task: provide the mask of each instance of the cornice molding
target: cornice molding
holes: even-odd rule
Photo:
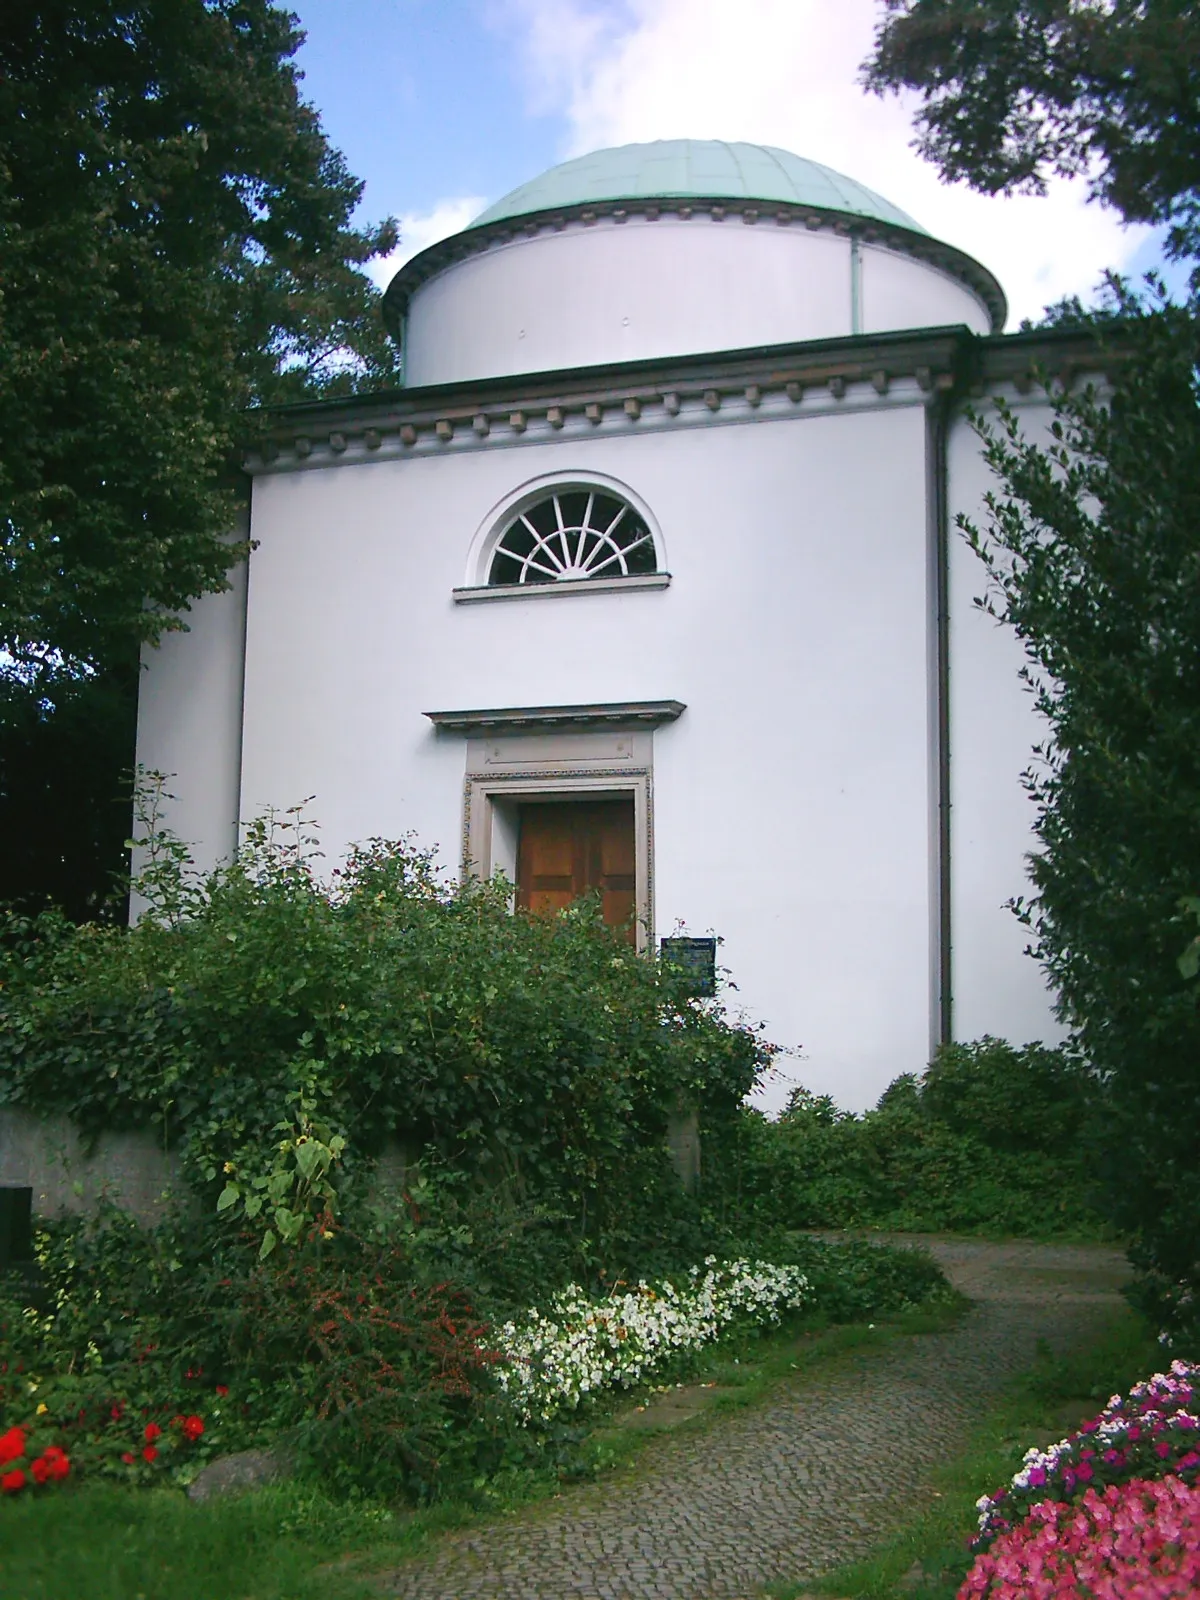
[[[685,704],[676,700],[652,701],[568,706],[485,709],[450,711],[431,711],[423,713],[437,728],[450,733],[473,735],[557,733],[567,729],[606,730],[652,728],[676,720],[686,709]]]
[[[550,442],[683,428],[739,425],[881,407],[923,405],[944,397],[969,399],[1002,388],[1027,396],[1044,377],[1070,382],[1077,374],[1103,372],[1115,357],[1098,352],[1094,335],[1085,329],[1049,329],[980,337],[961,326],[871,335],[514,376],[299,404],[275,410],[268,445],[244,464],[250,475],[261,475]]]
[[[838,409],[923,404],[934,394],[953,388],[974,338],[964,328],[954,327],[837,339],[491,379],[279,408],[266,449],[246,461],[246,470],[254,475],[454,451],[504,447],[564,438],[752,421]]]

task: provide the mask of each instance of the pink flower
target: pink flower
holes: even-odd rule
[[[1200,1591],[1200,1488],[1189,1487],[1175,1476],[1152,1481],[1137,1480],[1105,1489],[1102,1495],[1089,1488],[1077,1506],[1044,1500],[1032,1507],[1024,1522],[999,1536],[990,1551],[979,1556],[959,1591],[959,1600],[1078,1600],[1082,1594],[1101,1600],[1181,1600]]]

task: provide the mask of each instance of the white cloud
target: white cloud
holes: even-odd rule
[[[1123,227],[1114,213],[1089,203],[1082,183],[1055,180],[1047,197],[991,198],[948,184],[911,148],[913,103],[867,96],[857,82],[860,63],[869,52],[878,7],[870,0],[623,0],[523,0],[505,9],[508,29],[517,21],[534,96],[543,110],[553,103],[573,129],[566,156],[620,143],[675,137],[717,138],[774,144],[829,165],[870,186],[907,211],[931,233],[969,252],[997,273],[1010,299],[1010,327],[1065,293],[1088,294],[1105,268],[1120,268],[1136,251],[1150,230]]]
[[[397,270],[408,260],[430,245],[464,229],[487,204],[486,198],[467,196],[439,200],[431,212],[402,214],[399,219],[400,245],[389,256],[379,258],[367,264],[366,271],[378,288],[385,289]]]

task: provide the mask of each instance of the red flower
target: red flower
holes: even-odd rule
[[[114,1403],[111,1408],[111,1416],[112,1420],[117,1421],[122,1417],[124,1408],[120,1403]]]
[[[9,1494],[17,1492],[25,1486],[26,1478],[24,1471],[18,1468],[0,1475],[0,1493]]]
[[[121,1456],[122,1462],[128,1465],[134,1465],[136,1458],[132,1452],[124,1452]]]
[[[25,1430],[18,1426],[14,1426],[0,1436],[0,1465],[5,1465],[19,1458],[24,1454],[25,1446]]]
[[[161,1436],[162,1430],[160,1426],[154,1423],[148,1423],[144,1430],[144,1438],[147,1443],[151,1443]]]
[[[35,1483],[39,1486],[44,1485],[49,1476],[49,1468],[44,1458],[37,1458],[32,1462],[30,1470]]]
[[[190,1415],[183,1420],[182,1430],[186,1438],[191,1441],[197,1440],[204,1432],[204,1422],[198,1415]]]
[[[156,1447],[151,1444],[147,1444],[143,1449],[141,1453],[145,1461],[152,1463],[157,1457],[159,1453]]]
[[[60,1481],[68,1475],[70,1468],[69,1460],[62,1448],[56,1445],[51,1445],[45,1449],[40,1460],[45,1466],[46,1474],[51,1481]],[[35,1476],[38,1463],[34,1462]]]
[[[215,1392],[218,1396],[223,1398],[227,1396],[229,1392],[228,1385],[219,1384],[215,1386]]]

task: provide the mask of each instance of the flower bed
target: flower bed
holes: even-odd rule
[[[1100,1600],[1186,1600],[1200,1592],[1200,1489],[1171,1474],[1156,1481],[1134,1479],[1102,1490],[1087,1489],[1080,1504],[1070,1505],[1047,1499],[1033,1506],[1022,1523],[998,1536],[990,1550],[979,1556],[958,1593],[958,1600],[1075,1600],[1085,1595]]]
[[[1023,1520],[1040,1501],[1066,1501],[1107,1486],[1177,1474],[1187,1485],[1194,1482],[1200,1468],[1200,1421],[1192,1407],[1200,1392],[1200,1366],[1176,1360],[1167,1373],[1159,1373],[1132,1388],[1127,1399],[1115,1394],[1097,1417],[1046,1450],[1030,1449],[1008,1487],[978,1500],[979,1522],[974,1548],[983,1549]]]
[[[632,1387],[674,1355],[694,1351],[717,1339],[734,1324],[779,1323],[782,1313],[813,1303],[809,1280],[799,1268],[744,1259],[721,1264],[708,1256],[703,1267],[692,1267],[684,1284],[639,1282],[636,1287],[595,1302],[574,1284],[553,1298],[545,1315],[533,1307],[520,1323],[508,1323],[499,1330],[498,1346],[504,1357],[496,1375],[522,1421],[548,1420],[558,1411],[574,1408],[587,1396],[610,1388]]]
[[[13,1425],[0,1436],[0,1494],[12,1495],[27,1487],[39,1487],[62,1482],[70,1473],[70,1462],[64,1450],[54,1443],[31,1448],[29,1441],[30,1429]]]

